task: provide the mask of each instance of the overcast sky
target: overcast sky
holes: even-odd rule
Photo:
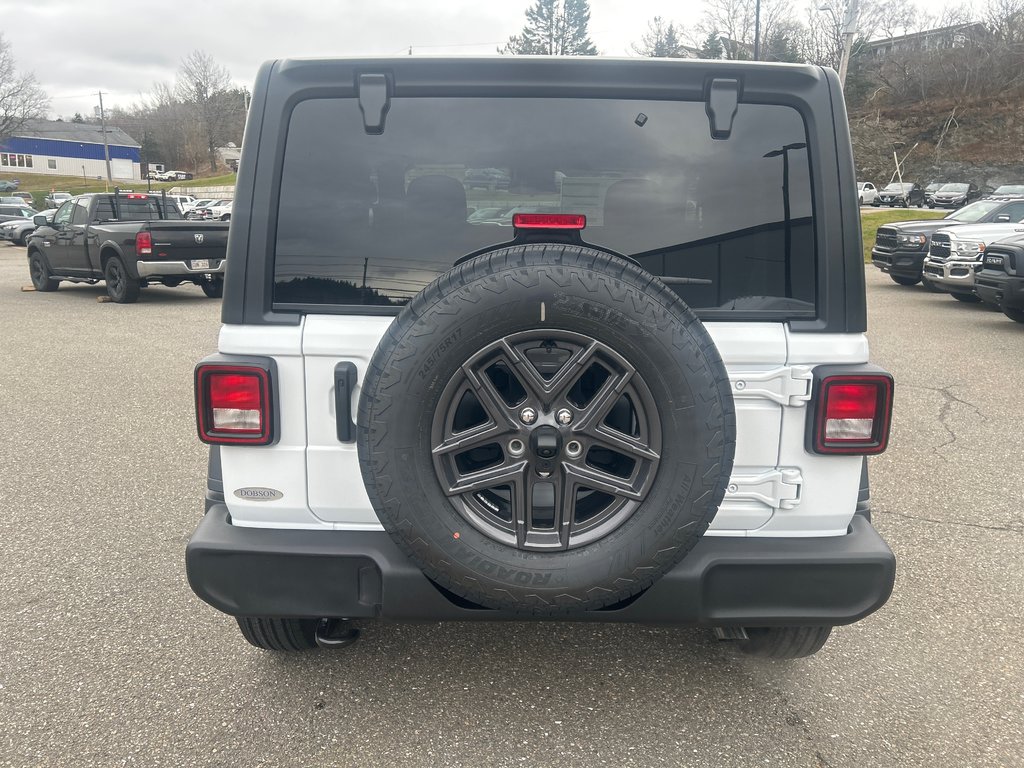
[[[229,70],[236,84],[250,86],[260,63],[271,58],[315,56],[398,55],[412,51],[421,54],[491,54],[513,34],[520,32],[530,0],[296,0],[285,3],[265,0],[188,0],[153,4],[127,0],[0,0],[2,31],[11,44],[19,68],[33,71],[51,98],[51,116],[90,115],[97,101],[95,91],[103,89],[105,106],[132,103],[159,81],[171,82],[182,57],[193,49],[204,49]],[[702,0],[591,0],[591,36],[602,55],[630,55],[630,44],[639,41],[652,17],[659,15],[686,25],[695,23],[701,12]]]

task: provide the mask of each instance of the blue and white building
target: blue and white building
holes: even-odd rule
[[[21,129],[0,144],[0,172],[45,174],[107,178],[102,130],[99,124],[41,120],[31,120]],[[140,155],[140,144],[119,128],[107,127],[106,133],[109,150],[112,177],[117,180],[141,180]]]

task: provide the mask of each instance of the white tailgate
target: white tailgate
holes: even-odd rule
[[[726,496],[707,535],[730,536],[823,536],[844,534],[856,503],[862,458],[807,454],[804,437],[813,366],[826,363],[859,363],[867,361],[867,342],[863,335],[791,334],[782,323],[707,323],[707,327],[727,365],[737,412],[737,446],[733,473]],[[222,460],[229,508],[237,524],[363,530],[382,528],[364,490],[355,443],[342,444],[337,440],[334,401],[334,368],[340,361],[355,363],[359,380],[351,395],[354,415],[368,363],[392,317],[308,315],[300,327],[247,329],[226,327],[221,336],[222,353],[273,355],[277,359],[282,423],[281,442],[270,448],[222,448]],[[274,502],[243,502],[231,495],[234,488],[271,485],[284,493],[284,499]]]

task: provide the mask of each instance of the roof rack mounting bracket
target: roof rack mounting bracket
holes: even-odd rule
[[[738,79],[730,78],[714,78],[708,83],[705,100],[706,110],[709,120],[712,140],[727,140],[731,135],[734,118],[737,112],[741,89],[741,84]]]
[[[390,106],[390,98],[388,78],[385,74],[377,74],[363,73],[358,76],[357,86],[359,106],[363,116],[364,129],[367,134],[374,135],[381,135],[384,131],[386,115]]]

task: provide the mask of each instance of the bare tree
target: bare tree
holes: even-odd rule
[[[643,35],[639,44],[635,43],[631,45],[632,50],[639,55],[653,57],[681,58],[686,56],[684,46],[680,38],[680,31],[673,21],[666,22],[661,16],[655,16],[648,24],[648,31]]]
[[[217,148],[226,142],[226,133],[233,113],[237,112],[240,106],[230,98],[230,75],[227,69],[220,65],[207,53],[197,50],[185,57],[179,70],[174,92],[178,99],[191,110],[202,132],[212,173],[217,169]]]
[[[0,138],[9,137],[23,126],[27,120],[44,117],[49,105],[49,100],[32,73],[19,72],[9,43],[0,32]]]
[[[752,59],[757,28],[757,0],[707,0],[698,29],[704,41],[712,34],[720,37],[725,59]],[[760,0],[760,38],[762,42],[779,38],[779,27],[794,20],[792,0]]]

